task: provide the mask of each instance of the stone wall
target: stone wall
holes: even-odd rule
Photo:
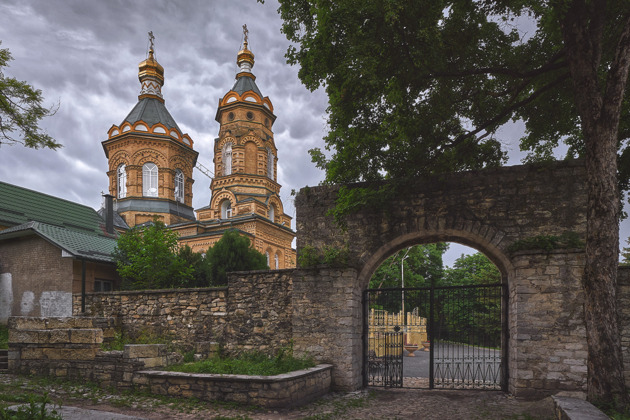
[[[410,182],[399,196],[393,198],[380,208],[364,206],[348,217],[346,229],[342,231],[328,212],[334,205],[339,186],[306,187],[301,190],[295,200],[298,260],[302,247],[311,246],[317,249],[348,247],[351,265],[357,268],[362,286],[366,287],[371,275],[383,260],[398,250],[411,245],[443,241],[453,241],[474,247],[488,256],[506,276],[511,268],[507,248],[516,241],[539,235],[559,235],[567,231],[573,231],[584,240],[586,229],[586,206],[585,169],[582,161],[563,161],[550,164],[516,166],[431,176]],[[350,184],[347,188],[360,187],[366,184]],[[385,183],[377,185],[387,187]]]
[[[581,283],[583,273],[585,256],[583,252],[539,252],[519,252],[513,256],[515,272],[509,285],[509,355],[508,359],[510,391],[518,396],[527,397],[537,397],[562,391],[567,395],[583,396],[587,385],[587,348],[583,309],[584,298]]]
[[[297,354],[309,354],[320,362],[334,364],[332,383],[333,389],[349,391],[358,389],[363,386],[362,367],[363,356],[362,351],[362,291],[358,286],[356,269],[315,268],[308,270],[296,270],[294,274],[293,287],[293,336],[294,348]]]
[[[86,294],[85,314],[81,314],[81,294],[73,295],[73,306],[74,314],[92,317],[111,317],[117,319],[121,328],[130,335],[147,334],[162,337],[171,337],[175,343],[192,346],[196,342],[216,341],[221,339],[226,325],[227,305],[227,288],[208,288],[106,292]]]
[[[622,350],[624,365],[626,386],[630,387],[630,266],[620,266],[618,270],[617,299],[617,305],[620,327]]]
[[[9,321],[9,370],[14,373],[55,377],[94,382],[104,387],[147,389],[156,394],[178,397],[190,397],[208,400],[229,401],[266,407],[284,407],[303,404],[327,393],[331,386],[331,365],[322,365],[309,369],[272,376],[260,376],[193,374],[153,370],[181,361],[181,355],[167,352],[167,346],[163,344],[135,345],[124,345],[124,351],[101,351],[104,331],[114,329],[114,320],[83,317],[67,318],[33,318],[11,317]]]
[[[209,401],[225,401],[271,408],[298,406],[306,403],[329,392],[331,384],[331,377],[332,365],[323,364],[313,368],[279,375],[271,376],[221,375],[207,374],[194,374],[175,372],[165,372],[147,371],[143,372],[148,378],[151,393],[175,397],[191,397]]]
[[[293,308],[292,299],[293,283],[292,276],[293,270],[282,270],[266,271],[238,272],[230,273],[228,282],[226,328],[222,341],[228,351],[257,350],[268,353],[273,353],[279,349],[289,346],[292,335],[292,320]]]

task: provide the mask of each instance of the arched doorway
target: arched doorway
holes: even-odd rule
[[[449,247],[449,243],[432,243],[405,247],[386,258],[373,274],[363,295],[364,354],[363,363],[365,386],[420,388],[507,390],[507,298],[507,286],[499,269],[482,253],[470,248],[447,267],[442,258]]]

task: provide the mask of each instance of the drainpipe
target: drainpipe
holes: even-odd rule
[[[113,208],[113,196],[109,194],[104,194],[105,202],[105,211],[106,233],[114,235],[114,224],[113,219],[114,221]]]
[[[86,263],[85,259],[81,259],[81,267],[82,271],[81,276],[81,313],[84,314],[85,312],[85,306],[86,284]]]

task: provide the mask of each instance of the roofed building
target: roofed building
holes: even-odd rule
[[[0,323],[6,322],[7,316],[72,316],[72,293],[113,290],[120,282],[112,256],[118,234],[116,228],[123,229],[127,228],[123,221],[114,219],[113,211],[109,211],[109,218],[102,218],[93,208],[6,183],[0,182],[0,269]],[[106,208],[112,209],[111,201]]]

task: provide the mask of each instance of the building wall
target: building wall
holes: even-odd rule
[[[72,291],[73,259],[61,256],[61,250],[34,234],[33,236],[11,239],[0,242],[0,260],[3,286],[0,290],[0,302],[8,304],[11,308],[11,315],[18,316],[69,316],[72,312]],[[8,299],[9,294],[13,295]]]

